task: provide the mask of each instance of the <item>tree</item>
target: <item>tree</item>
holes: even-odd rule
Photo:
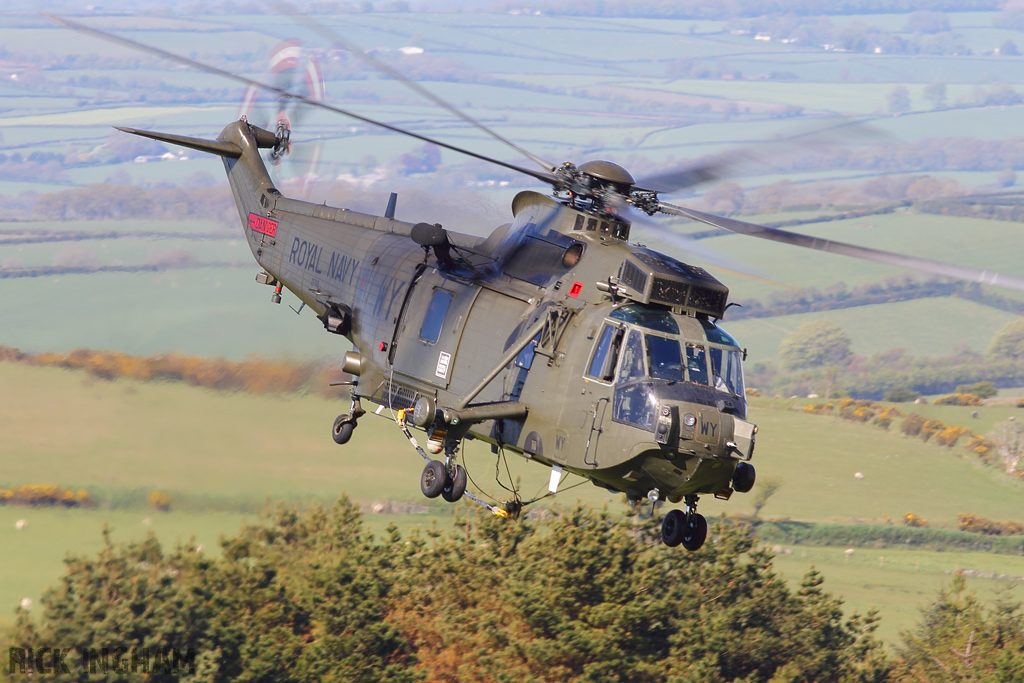
[[[995,397],[999,391],[991,381],[981,381],[971,384],[963,384],[956,387],[956,394],[970,394],[983,399]]]
[[[897,402],[908,402],[915,401],[921,393],[902,385],[889,389],[884,396],[884,401]]]
[[[781,488],[782,484],[781,479],[770,477],[758,481],[756,487],[756,492],[752,500],[752,504],[754,517],[759,517],[761,511],[771,497]]]
[[[1024,359],[1024,319],[1018,319],[1007,324],[997,332],[990,345],[987,352],[991,358],[999,360],[1017,360]]]
[[[915,632],[902,634],[903,646],[897,649],[897,659],[893,671],[895,681],[945,683],[951,681],[1019,681],[1024,667],[1024,621],[1019,604],[1011,602],[1005,593],[987,610],[973,592],[968,592],[965,577],[957,572],[948,589],[943,590],[936,602],[924,610],[922,624]]]
[[[898,85],[891,89],[887,95],[887,103],[888,111],[893,114],[898,114],[907,112],[911,110],[911,106],[909,90],[905,85]]]
[[[924,87],[923,92],[923,97],[931,103],[933,110],[939,110],[945,108],[947,95],[947,87],[945,83],[938,82],[934,82]]]
[[[825,320],[818,320],[805,323],[784,339],[780,345],[779,360],[784,367],[792,370],[829,364],[840,364],[851,355],[851,341],[847,334],[835,323]]]
[[[876,615],[844,617],[841,601],[822,590],[822,576],[810,571],[797,591],[773,571],[771,554],[761,548],[745,525],[720,520],[701,552],[688,554],[661,544],[658,522],[581,507],[553,512],[543,531],[526,519],[515,524],[463,507],[452,532],[413,530],[405,539],[393,525],[375,542],[364,530],[358,508],[344,498],[329,511],[316,507],[300,510],[281,507],[222,543],[222,554],[208,556],[188,545],[166,554],[154,539],[122,546],[107,542],[97,557],[69,558],[67,575],[43,597],[44,612],[37,620],[22,611],[3,645],[23,648],[54,643],[194,648],[197,672],[187,680],[412,682],[419,681],[531,681],[538,683],[601,681],[882,681],[887,673],[883,647],[875,639]],[[180,679],[157,674],[147,678],[155,683]],[[37,680],[26,673],[13,680]]]
[[[1017,466],[1024,457],[1024,425],[1012,419],[996,425],[989,437],[996,445],[997,452],[1004,465],[1006,472],[1011,474],[1015,472]]]
[[[943,12],[922,10],[913,12],[909,14],[906,27],[908,31],[915,33],[933,34],[948,31],[950,30],[950,23],[947,15]]]

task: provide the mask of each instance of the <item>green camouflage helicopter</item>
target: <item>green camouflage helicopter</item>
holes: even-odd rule
[[[344,370],[352,375],[351,408],[333,422],[335,442],[345,444],[368,409],[395,418],[426,464],[421,477],[422,494],[452,502],[466,496],[507,517],[520,512],[520,499],[493,506],[466,491],[467,476],[457,457],[463,439],[477,439],[551,467],[551,492],[567,472],[636,501],[686,503],[665,513],[660,532],[665,544],[698,550],[707,538],[707,521],[696,511],[699,494],[725,499],[753,488],[756,425],[748,420],[742,364],[746,351],[719,325],[728,306],[728,288],[703,269],[630,242],[631,224],[660,212],[680,216],[737,233],[973,281],[1024,289],[1024,280],[773,229],[665,203],[657,196],[714,177],[714,168],[698,168],[638,182],[623,168],[606,160],[556,166],[539,159],[403,78],[405,83],[535,162],[542,170],[517,166],[349,112],[312,97],[246,78],[71,21],[45,15],[64,26],[229,78],[285,98],[338,113],[526,174],[552,187],[552,195],[521,191],[512,202],[513,219],[483,239],[454,233],[437,224],[396,221],[394,195],[383,215],[371,215],[282,196],[269,174],[260,150],[277,160],[287,149],[291,132],[286,124],[270,132],[243,119],[228,124],[215,141],[122,127],[127,132],[221,156],[249,247],[262,270],[256,281],[273,287],[274,303],[286,288],[313,310],[327,331],[347,338],[355,349],[345,354]],[[412,437],[408,422],[427,434],[426,450]]]

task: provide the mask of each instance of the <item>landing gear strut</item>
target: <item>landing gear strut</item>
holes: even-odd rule
[[[698,496],[692,494],[685,496],[686,506],[685,512],[677,509],[670,510],[663,520],[661,531],[662,542],[671,547],[681,545],[688,550],[695,551],[699,549],[706,540],[708,527],[706,519],[696,511]]]
[[[332,436],[335,442],[340,445],[346,444],[350,439],[357,424],[357,419],[366,413],[361,407],[359,399],[353,396],[349,413],[340,415],[335,419],[332,431]]]

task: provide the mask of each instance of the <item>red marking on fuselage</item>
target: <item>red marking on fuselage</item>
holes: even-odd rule
[[[271,237],[276,237],[277,230],[279,225],[278,221],[260,216],[254,213],[249,213],[248,220],[248,227],[255,232],[261,233]]]

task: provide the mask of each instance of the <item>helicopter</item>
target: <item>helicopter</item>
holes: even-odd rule
[[[502,517],[516,517],[524,506],[520,498],[492,505],[467,490],[468,476],[459,459],[464,440],[477,440],[552,468],[549,492],[556,493],[566,474],[574,474],[632,501],[683,503],[661,519],[661,541],[697,551],[707,539],[708,521],[696,510],[701,494],[723,499],[752,490],[757,425],[748,419],[743,367],[746,351],[721,325],[729,304],[729,288],[703,268],[629,241],[633,223],[649,224],[657,213],[674,215],[747,236],[920,270],[939,275],[1024,290],[1022,279],[765,227],[664,202],[660,196],[715,177],[715,167],[694,167],[641,181],[611,161],[552,164],[530,153],[380,63],[373,64],[534,162],[538,170],[494,158],[351,112],[315,97],[257,81],[44,12],[62,26],[219,75],[283,98],[339,114],[519,172],[549,186],[552,192],[522,191],[512,200],[512,219],[482,238],[456,233],[436,223],[397,221],[395,193],[379,216],[285,196],[276,186],[261,152],[276,160],[287,153],[292,138],[287,116],[270,131],[241,116],[214,140],[118,126],[120,131],[221,156],[248,246],[261,270],[255,281],[272,288],[271,301],[279,304],[286,289],[314,312],[325,330],[352,342],[341,367],[351,378],[350,406],[331,425],[334,442],[345,446],[368,411],[393,418],[425,463],[419,482],[423,495],[453,503],[466,496]],[[427,443],[421,447],[410,429],[424,431]]]

